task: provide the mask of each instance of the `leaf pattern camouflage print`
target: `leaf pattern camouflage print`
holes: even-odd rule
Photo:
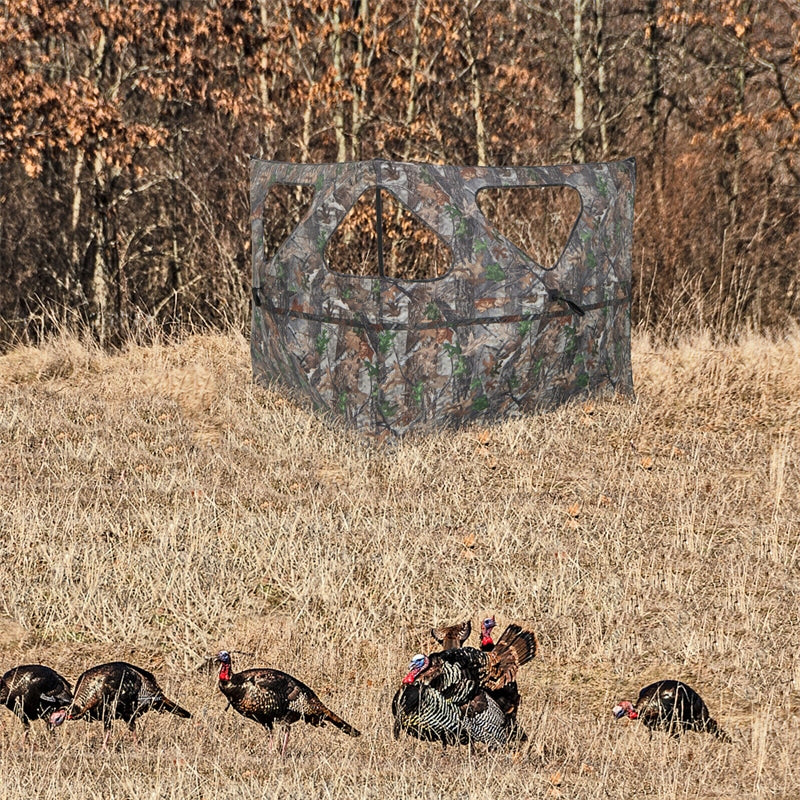
[[[251,217],[253,268],[252,358],[255,381],[266,384],[278,381],[362,433],[379,437],[517,414],[551,406],[579,394],[609,390],[631,395],[633,389],[630,356],[631,263],[635,180],[635,160],[545,167],[462,167],[378,160],[316,165],[251,160]],[[385,190],[439,236],[453,252],[453,267],[439,279],[415,280],[341,274],[330,270],[324,257],[327,241],[362,194],[374,186]],[[553,268],[546,270],[499,233],[479,210],[475,195],[486,187],[529,187],[568,186],[578,191],[582,208],[562,254]],[[264,256],[264,200],[273,184],[312,186],[315,195],[307,213],[269,261]]]

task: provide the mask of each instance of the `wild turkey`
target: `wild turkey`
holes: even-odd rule
[[[482,741],[492,747],[508,743],[516,734],[514,717],[507,714],[492,694],[515,678],[517,669],[536,655],[536,641],[533,633],[511,624],[490,654],[471,648],[448,650],[426,656],[422,654],[415,656],[403,681],[403,688],[395,696],[392,707],[395,718],[394,735],[397,739],[401,730],[418,738],[441,741],[443,745]]]
[[[437,628],[431,628],[431,635],[433,639],[442,646],[442,650],[446,650],[455,649],[461,647],[471,634],[471,622],[467,621],[463,623]]]
[[[397,740],[401,731],[424,741],[439,741],[443,746],[478,742],[485,743],[491,748],[508,743],[510,734],[505,714],[487,692],[480,690],[467,702],[460,705],[435,688],[421,684],[411,684],[401,687],[393,698],[392,711],[394,718],[393,736]]]
[[[113,719],[123,719],[135,735],[135,721],[147,711],[169,712],[183,718],[190,718],[192,714],[167,698],[159,686],[153,674],[141,668],[125,662],[112,662],[93,667],[82,673],[76,682],[73,701],[51,715],[51,723],[58,726],[66,719],[72,720],[83,719],[89,721],[102,720],[105,732],[103,746],[106,746]]]
[[[635,705],[626,700],[622,701],[613,708],[612,712],[617,719],[626,716],[631,719],[639,719],[646,725],[651,736],[653,730],[665,731],[677,739],[685,731],[690,730],[709,733],[726,742],[731,742],[730,737],[710,715],[705,703],[696,691],[684,683],[674,680],[662,680],[649,685],[641,690]]]
[[[54,729],[48,717],[55,711],[72,701],[71,685],[63,677],[51,668],[40,664],[18,666],[5,673],[0,680],[0,705],[6,706],[20,719],[27,730],[31,721],[37,719],[47,720],[49,730]]]
[[[350,736],[359,737],[361,733],[325,706],[310,687],[286,673],[275,669],[264,668],[250,669],[235,674],[232,670],[231,655],[226,651],[221,651],[215,658],[220,665],[219,678],[219,687],[231,706],[240,714],[262,725],[272,732],[275,722],[286,727],[280,754],[285,754],[291,724],[300,720],[315,726],[322,726],[327,722],[337,727]]]
[[[448,701],[436,690],[429,690],[421,686],[401,684],[392,700],[392,712],[394,719],[393,736],[397,740],[401,731],[425,741],[440,741],[445,748],[447,744],[467,744],[468,735],[461,721],[460,708]],[[432,638],[441,645],[443,650],[455,649],[462,646],[471,633],[471,621],[430,630]]]
[[[470,739],[469,731],[462,720],[462,711],[460,707],[449,700],[438,690],[419,684],[401,685],[395,694],[392,703],[392,713],[394,717],[393,736],[396,741],[402,732],[424,741],[439,741],[443,746],[468,743]]]

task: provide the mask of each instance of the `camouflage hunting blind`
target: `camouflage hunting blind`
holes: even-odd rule
[[[577,395],[604,390],[631,393],[630,330],[631,268],[635,172],[635,161],[543,167],[474,168],[377,160],[316,165],[251,160],[251,215],[253,266],[252,360],[255,380],[263,385],[277,380],[361,432],[376,436],[455,425],[480,418],[497,418],[550,406]],[[378,276],[358,276],[335,271],[325,260],[326,244],[360,196],[372,192],[379,205],[380,189],[388,192],[449,246],[453,262],[444,276],[425,280],[403,280],[385,276],[380,262]],[[481,212],[475,196],[486,187],[573,187],[580,194],[581,208],[562,253],[551,270],[543,267],[502,235]],[[275,184],[314,188],[308,212],[269,260],[264,256],[265,198]]]

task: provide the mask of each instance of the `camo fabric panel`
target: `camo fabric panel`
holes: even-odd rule
[[[255,380],[262,383],[278,381],[309,396],[317,408],[328,411],[365,434],[382,436],[463,423],[478,418],[507,416],[556,404],[578,394],[606,390],[632,394],[630,351],[630,307],[635,161],[549,167],[477,168],[381,161],[310,165],[270,162],[251,160],[251,214],[254,300],[251,346]],[[414,281],[340,274],[329,269],[324,257],[326,243],[360,196],[376,186],[389,192],[443,239],[453,253],[453,267],[439,279]],[[482,215],[475,194],[487,187],[568,186],[580,193],[581,211],[558,262],[548,271],[510,242]],[[264,255],[264,200],[273,184],[313,186],[314,196],[309,212],[268,262]]]

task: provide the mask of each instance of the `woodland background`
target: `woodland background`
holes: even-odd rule
[[[248,156],[308,162],[385,157],[461,164],[528,165],[636,157],[638,168],[634,257],[634,322],[669,338],[688,324],[727,337],[745,328],[775,329],[798,317],[800,221],[800,3],[795,0],[565,0],[561,2],[510,0],[357,0],[318,2],[291,0],[125,0],[1,0],[0,5],[0,291],[0,343],[35,341],[64,321],[89,330],[106,345],[145,333],[211,326],[246,328],[249,314]]]

